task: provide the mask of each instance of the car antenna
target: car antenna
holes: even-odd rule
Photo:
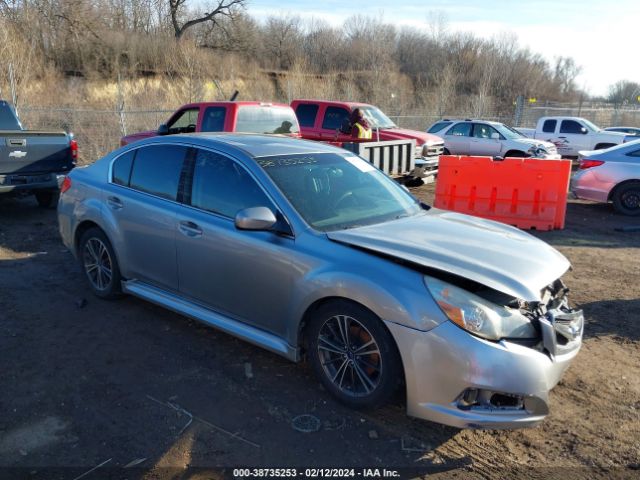
[[[235,101],[237,98],[239,94],[239,91],[237,90],[236,89],[230,99],[230,101]]]

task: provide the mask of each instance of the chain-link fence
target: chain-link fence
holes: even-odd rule
[[[131,111],[99,110],[64,108],[46,108],[22,107],[19,112],[20,118],[26,128],[37,129],[61,129],[73,133],[79,145],[79,163],[84,164],[91,163],[120,145],[120,139],[123,135],[148,130],[156,130],[161,123],[166,121],[173,112],[169,110],[149,110]]]
[[[147,130],[154,130],[169,118],[173,111],[162,109],[128,111],[66,108],[45,108],[24,106],[19,112],[22,121],[26,128],[39,129],[61,129],[74,134],[79,144],[80,162],[84,164],[92,162],[119,146],[120,138],[124,135]],[[502,113],[492,112],[481,117],[486,120],[491,120],[524,127],[534,127],[540,117],[557,115],[583,117],[602,127],[617,126],[640,126],[640,106],[626,106],[622,108],[614,108],[609,104],[592,103],[579,105],[547,103],[543,105],[524,105],[519,112],[514,105],[513,112]],[[388,115],[399,127],[424,131],[431,125],[442,118],[469,118],[468,112],[457,112],[442,116],[428,112],[412,114]]]

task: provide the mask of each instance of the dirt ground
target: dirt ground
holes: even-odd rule
[[[425,472],[436,478],[640,478],[640,232],[622,233],[613,229],[626,225],[640,225],[640,220],[613,214],[609,206],[570,201],[564,231],[535,233],[565,254],[574,266],[566,278],[575,304],[584,309],[587,320],[584,347],[551,396],[551,415],[537,428],[514,431],[464,431],[406,417],[401,399],[375,412],[355,412],[335,403],[314,378],[309,365],[298,365],[133,297],[107,303],[92,296],[75,263],[58,238],[55,210],[40,210],[32,199],[1,199],[0,204],[0,478],[190,478],[232,477],[232,466],[278,467],[351,466],[403,468],[401,476]],[[308,413],[319,420],[319,431],[305,434],[292,428],[293,418]],[[433,196],[433,186],[423,186],[413,191],[428,202]]]

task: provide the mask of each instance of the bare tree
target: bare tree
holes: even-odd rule
[[[169,0],[169,11],[174,32],[176,39],[180,39],[187,29],[202,23],[209,22],[217,23],[223,17],[232,18],[237,11],[245,5],[246,0],[217,0],[207,7],[208,12],[198,13],[189,12],[186,5],[187,0]]]

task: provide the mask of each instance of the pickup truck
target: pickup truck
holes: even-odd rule
[[[120,144],[123,146],[152,136],[199,132],[233,132],[283,134],[300,138],[299,127],[295,114],[289,105],[251,101],[223,101],[221,102],[208,102],[187,104],[178,109],[165,124],[160,125],[157,130],[138,133],[122,137]]]
[[[598,150],[608,148],[634,139],[634,137],[623,133],[605,131],[584,118],[574,117],[553,116],[540,118],[535,129],[519,128],[517,130],[528,137],[547,141],[555,144],[559,154],[565,157],[578,157],[580,150]]]
[[[56,203],[60,186],[66,174],[76,166],[78,153],[78,146],[72,135],[62,131],[47,131],[25,130],[12,107],[8,102],[0,100],[0,195],[24,196],[33,194],[41,207],[51,207]]]
[[[339,146],[354,142],[379,142],[405,140],[415,140],[416,148],[415,152],[416,166],[420,166],[425,173],[436,172],[440,156],[444,149],[444,142],[440,137],[424,132],[400,128],[377,107],[364,103],[300,99],[296,99],[291,104],[299,121],[302,138],[310,140],[328,142]],[[369,140],[357,139],[341,131],[342,127],[350,118],[352,111],[357,108],[361,109],[373,129],[373,138]]]

